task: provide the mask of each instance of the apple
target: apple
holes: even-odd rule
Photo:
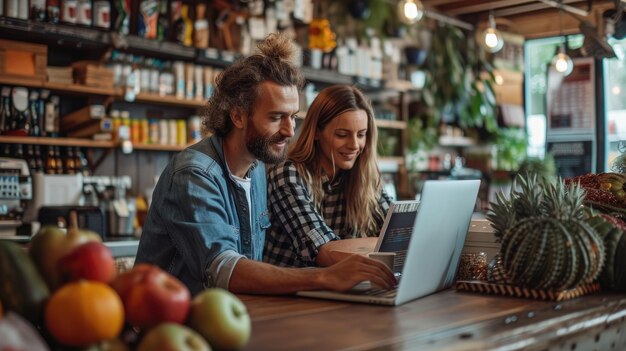
[[[83,279],[108,283],[115,277],[116,273],[115,262],[110,249],[100,242],[91,241],[80,245],[76,247],[58,261],[58,268],[62,282],[66,282],[75,281]]]
[[[150,330],[143,338],[138,346],[137,351],[151,351],[155,350],[164,351],[210,351],[211,349],[203,337],[193,330],[183,325],[171,323],[163,323]]]
[[[249,340],[251,332],[251,322],[245,306],[241,300],[231,293],[223,289],[215,288],[211,288],[201,292],[194,297],[191,303],[187,324],[203,336],[209,343],[213,347],[217,349],[239,349],[246,345]]]
[[[82,351],[130,351],[130,348],[123,342],[118,338],[102,341],[91,345],[87,348]]]
[[[138,264],[131,270],[119,275],[112,281],[111,286],[117,291],[123,302],[126,313],[126,319],[130,324],[143,328],[149,328],[165,322],[180,323],[184,322],[188,314],[190,302],[190,293],[188,288],[176,278],[153,264]]]

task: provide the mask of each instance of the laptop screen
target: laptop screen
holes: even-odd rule
[[[393,269],[394,273],[401,273],[403,268],[410,240],[419,206],[419,201],[415,200],[409,201],[402,201],[391,203],[383,225],[375,251],[382,252],[395,252],[394,265]]]

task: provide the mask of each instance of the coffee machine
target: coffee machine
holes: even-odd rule
[[[32,179],[27,162],[23,159],[19,159],[0,157],[0,236],[11,236],[16,235],[16,229],[22,225],[22,218],[29,202],[32,198]]]

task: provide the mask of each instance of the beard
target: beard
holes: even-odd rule
[[[279,132],[269,136],[261,135],[256,127],[254,123],[250,123],[246,135],[246,146],[249,152],[262,162],[269,164],[273,164],[281,162],[286,159],[288,141],[289,143],[289,138],[283,137]],[[270,145],[273,143],[280,142],[283,141],[287,141],[287,143],[281,152],[275,152],[271,150]]]

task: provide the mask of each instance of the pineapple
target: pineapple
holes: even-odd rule
[[[555,185],[538,182],[535,176],[525,178],[518,175],[507,200],[502,194],[498,194],[496,201],[492,203],[488,218],[495,230],[495,235],[501,241],[500,258],[506,281],[530,288],[559,290],[572,288],[595,279],[601,270],[604,259],[604,243],[589,221],[591,217],[589,210],[583,206],[584,190],[578,186],[566,187],[564,181],[558,181]]]

